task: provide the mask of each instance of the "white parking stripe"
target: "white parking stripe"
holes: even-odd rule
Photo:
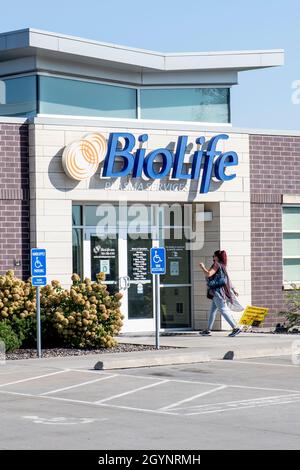
[[[58,389],[57,389],[42,393],[41,395],[45,395],[57,393],[63,391],[68,390],[86,385],[101,381],[109,379],[118,376],[118,374],[114,374],[114,375],[102,377],[100,378],[84,382],[70,386]]]
[[[189,402],[197,398],[199,398],[208,395],[217,391],[220,390],[227,388],[226,384],[207,391],[201,393],[188,398],[169,405],[161,408],[159,410],[161,411],[168,410],[172,408],[177,408],[178,406],[179,405]]]
[[[122,397],[127,395],[135,393],[139,391],[147,389],[158,386],[165,383],[169,382],[169,380],[164,380],[162,381],[148,385],[131,390],[120,394],[114,395],[110,397],[97,401],[93,402],[96,404],[101,404],[107,401]]]
[[[300,400],[300,396],[299,394],[291,395],[293,394],[289,395],[281,395],[271,396],[265,397],[251,398],[240,400],[229,401],[223,402],[217,402],[210,404],[205,404],[195,405],[188,408],[190,408],[199,409],[214,406],[218,406],[223,405],[235,407],[251,403],[259,403],[272,400],[277,400],[283,398],[283,399],[288,398],[299,398]],[[181,409],[189,409],[185,407]],[[181,408],[176,408],[179,409]]]
[[[30,398],[34,398],[51,399],[63,401],[70,402],[93,405],[93,402],[85,401],[81,400],[71,399],[56,397],[47,396],[30,394],[26,393],[16,392],[0,390],[0,394],[4,394],[18,396]]]
[[[65,373],[70,371],[70,369],[66,369],[58,371],[52,373],[44,374],[45,375],[36,376],[11,382],[3,384],[0,384],[0,387],[6,387],[4,386],[14,385],[19,383],[23,383],[29,381],[40,379],[42,378],[60,374]]]
[[[300,393],[300,390],[283,389],[263,387],[249,386],[241,385],[225,384],[200,381],[192,380],[169,379],[167,380],[170,382],[180,383],[195,384],[199,384],[217,386],[225,386],[229,387],[247,389],[252,390],[275,391],[279,391],[293,393]],[[119,373],[120,377],[123,376],[128,377],[139,378],[143,379],[144,378],[148,378],[157,379],[157,377],[153,375],[154,376],[138,376],[131,374],[127,374]]]
[[[17,392],[6,391],[0,390],[0,394],[4,394],[8,395],[19,396],[29,398],[51,400],[61,401],[72,404],[74,403],[77,404],[88,405],[98,407],[106,407],[111,408],[124,409],[130,411],[136,411],[150,413],[154,414],[171,415],[178,415],[178,413],[160,411],[158,410],[147,409],[115,405],[103,403],[97,404],[93,402],[86,401],[59,397],[50,396],[36,395]]]
[[[158,410],[147,409],[132,407],[120,405],[114,405],[105,403],[101,403],[95,406],[114,408],[119,409],[122,409],[130,411],[140,411],[149,413],[158,414],[169,415],[178,416],[179,414],[175,412],[162,411]]]
[[[216,413],[227,411],[238,411],[250,408],[265,407],[263,406],[281,405],[295,403],[300,402],[300,396],[294,395],[296,396],[290,395],[291,396],[267,397],[260,399],[255,399],[246,401],[246,399],[244,404],[240,401],[224,403],[222,408],[217,404],[203,405],[194,408],[199,408],[199,410],[191,413],[184,413],[185,416],[190,416],[203,414]]]
[[[216,362],[229,363],[233,364],[236,363],[238,364],[255,365],[273,366],[280,367],[299,367],[299,365],[291,364],[290,364],[271,363],[255,362],[241,361],[239,360],[225,361],[222,359],[219,360],[213,360],[210,362]]]

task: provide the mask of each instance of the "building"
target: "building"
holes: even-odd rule
[[[243,303],[270,307],[270,314],[266,324],[274,324],[283,305],[285,289],[293,282],[300,282],[300,133],[234,129],[230,122],[230,88],[237,84],[238,73],[283,64],[283,50],[164,54],[30,29],[0,34],[0,158],[1,162],[0,215],[0,270],[14,268],[17,274],[24,277],[29,275],[29,247],[47,248],[48,279],[58,279],[65,285],[69,285],[72,272],[94,278],[98,271],[105,271],[110,289],[122,289],[124,295],[122,309],[125,316],[124,331],[152,331],[155,327],[153,315],[152,277],[149,272],[150,247],[163,242],[167,252],[167,274],[161,278],[162,329],[198,329],[206,327],[208,303],[204,278],[199,268],[200,260],[210,264],[213,252],[220,248],[228,251],[230,275]],[[187,245],[191,229],[198,244],[189,249]],[[219,318],[216,328],[228,328]],[[158,227],[154,241],[148,234]]]

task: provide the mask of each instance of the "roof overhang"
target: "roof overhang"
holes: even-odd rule
[[[284,65],[284,53],[283,49],[269,50],[219,52],[164,53],[127,47],[114,44],[100,42],[28,28],[20,30],[0,34],[0,62],[5,62],[30,56],[39,57],[45,59],[70,62],[112,69],[127,73],[136,73],[146,76],[152,74],[161,76],[176,73],[193,72],[198,74],[204,72],[235,73],[242,71]]]

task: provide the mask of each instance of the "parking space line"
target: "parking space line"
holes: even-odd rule
[[[217,359],[215,360],[210,361],[212,362],[216,362],[229,363],[233,364],[235,363],[239,364],[256,365],[272,366],[281,367],[297,367],[297,365],[293,364],[288,364],[270,363],[255,362],[241,361],[239,360],[225,361],[222,359],[217,360]]]
[[[217,386],[224,386],[236,388],[240,388],[257,390],[270,391],[279,391],[293,393],[300,393],[300,390],[283,389],[263,387],[250,386],[240,385],[227,384],[221,383],[216,383],[200,381],[192,380],[191,380],[169,379],[168,380],[169,382],[182,383],[195,384],[199,384]],[[120,373],[120,378],[121,376],[134,377],[141,378],[145,378],[147,377],[142,376],[138,376],[131,374],[126,374]],[[154,376],[149,376],[146,378],[158,379]]]
[[[40,395],[47,395],[52,394],[79,387],[97,382],[106,380],[118,376],[118,374],[113,374],[115,375],[110,375],[96,379],[84,382],[70,386],[45,392]]]
[[[130,411],[137,411],[155,414],[170,415],[178,415],[178,413],[148,409],[132,407],[125,406],[119,405],[115,405],[104,403],[98,403],[81,400],[65,398],[52,396],[46,395],[48,396],[29,394],[19,392],[15,392],[0,390],[0,394],[4,394],[8,395],[19,396],[29,398],[51,400],[61,401],[72,404],[77,404],[88,405],[98,407],[106,407],[111,408],[122,409]]]
[[[31,377],[24,379],[3,384],[0,384],[0,387],[6,387],[4,386],[14,385],[19,383],[23,383],[29,381],[40,379],[42,378],[60,374],[65,373],[70,371],[70,369],[65,369],[63,370],[62,370],[46,374],[38,376]]]
[[[127,395],[135,393],[139,391],[155,387],[163,384],[169,382],[169,380],[165,380],[158,382],[148,385],[131,390],[120,394],[114,395],[110,397],[97,401],[93,402],[96,404],[101,404],[107,401],[122,397]]]
[[[1,390],[0,393],[0,394],[4,394],[31,398],[35,398],[50,399],[77,403],[93,405],[93,402],[86,401],[82,400],[71,399],[58,397],[54,397],[48,396],[38,395],[25,393],[8,391]]]
[[[213,406],[226,405],[234,407],[240,405],[242,406],[251,402],[252,403],[257,403],[266,402],[270,400],[275,400],[289,398],[299,398],[300,400],[300,395],[298,394],[291,394],[289,395],[281,395],[262,397],[255,398],[251,398],[240,400],[229,401],[223,402],[217,402],[209,404],[203,404],[191,406],[190,408],[195,408],[199,409],[204,408],[209,406]],[[185,407],[181,409],[188,409]],[[181,408],[176,408],[179,409]]]
[[[267,397],[262,398],[237,401],[219,403],[215,403],[203,405],[195,406],[200,410],[192,413],[185,413],[184,416],[190,416],[204,414],[215,413],[227,411],[238,411],[250,408],[254,408],[267,406],[288,404],[295,403],[300,401],[300,395],[287,395],[289,396]],[[219,405],[228,406],[222,408],[212,409]],[[213,408],[211,409],[204,409],[207,408]],[[179,409],[176,410],[179,411]]]
[[[96,406],[113,408],[120,409],[135,411],[140,411],[149,413],[158,414],[169,415],[178,416],[179,414],[175,412],[164,411],[158,410],[147,409],[132,407],[120,405],[115,405],[104,403],[99,403],[101,404],[97,404]]]
[[[189,402],[197,398],[199,398],[213,393],[219,390],[221,390],[227,388],[227,386],[225,385],[223,385],[196,395],[192,396],[188,398],[171,404],[166,406],[159,409],[161,411],[168,410],[172,408],[177,408],[178,406],[179,405]]]

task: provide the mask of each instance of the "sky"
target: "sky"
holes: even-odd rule
[[[29,27],[106,42],[165,52],[178,52],[267,49],[285,49],[285,66],[239,73],[239,85],[232,88],[232,123],[236,127],[265,129],[300,130],[300,0],[213,0],[209,1],[195,0],[87,0],[80,2],[73,0],[53,0],[49,1],[33,0],[0,0],[1,13],[0,18],[0,32],[4,32]]]

